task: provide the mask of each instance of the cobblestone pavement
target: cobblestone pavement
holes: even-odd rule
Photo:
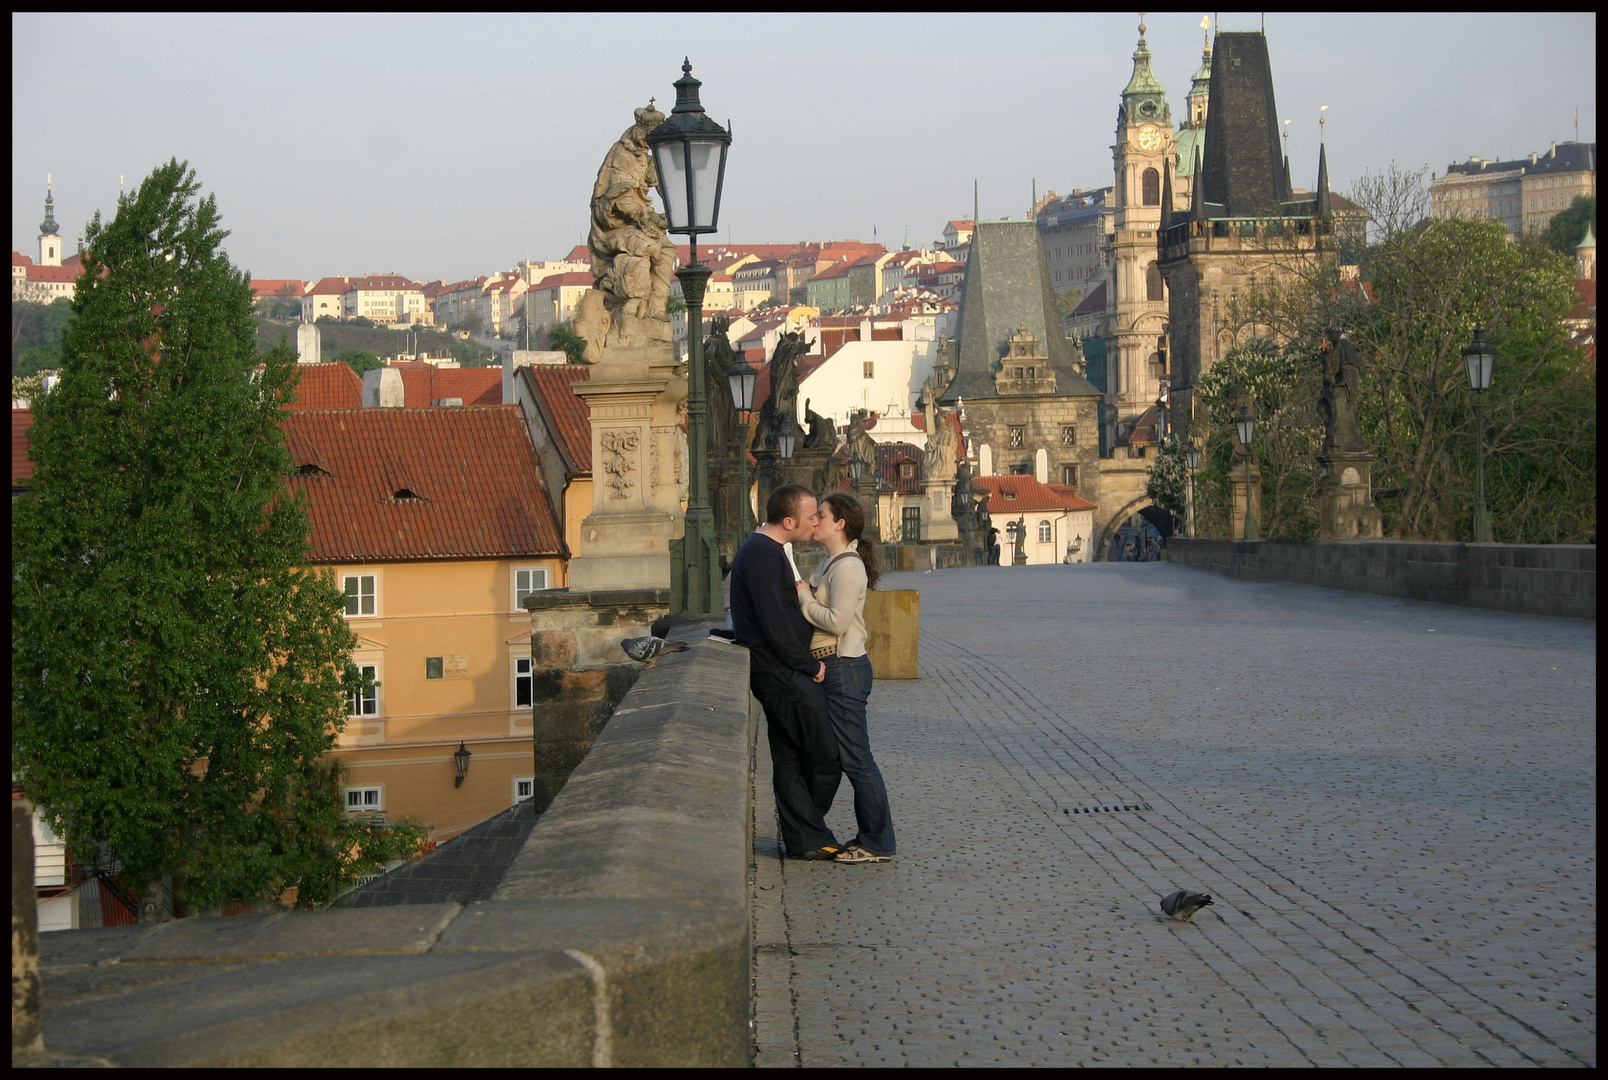
[[[756,1065],[1595,1065],[1595,625],[1282,584],[1247,584],[1168,564],[1097,564],[889,575],[882,587],[922,590],[921,679],[877,682],[870,701],[872,744],[887,779],[900,847],[892,864],[854,866],[778,861],[767,757],[756,767],[755,1042]],[[1187,885],[1217,898],[1188,925],[1156,917],[1158,896]],[[845,838],[854,830],[847,782],[828,821]],[[1074,815],[1065,810],[1143,804],[1149,809]]]

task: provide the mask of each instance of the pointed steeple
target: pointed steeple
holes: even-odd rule
[[[1190,216],[1192,220],[1202,220],[1204,216],[1204,205],[1202,167],[1200,149],[1196,147],[1193,168],[1193,181],[1191,189],[1191,199]]]
[[[1122,93],[1122,104],[1119,109],[1119,125],[1129,123],[1170,121],[1170,112],[1167,105],[1164,88],[1156,78],[1151,67],[1151,55],[1144,37],[1146,27],[1141,17],[1137,47],[1132,56],[1134,67],[1129,83]]]
[[[1172,182],[1172,168],[1170,159],[1165,159],[1163,163],[1163,183],[1161,201],[1161,210],[1160,231],[1165,232],[1172,224],[1172,210],[1174,200]]]
[[[1329,217],[1331,212],[1329,181],[1326,160],[1326,148],[1320,144],[1320,156],[1316,189],[1316,198],[1315,217]]]
[[[1283,156],[1283,201],[1290,201],[1293,197],[1293,185],[1291,179],[1291,172],[1288,155]]]
[[[54,216],[53,196],[47,183],[47,197],[45,203],[45,218],[40,227],[40,236],[52,236],[59,235],[59,229]]]
[[[1197,180],[1212,215],[1237,218],[1256,217],[1277,212],[1286,198],[1278,117],[1266,37],[1258,32],[1218,32],[1213,50],[1211,84],[1204,150],[1204,170]]]

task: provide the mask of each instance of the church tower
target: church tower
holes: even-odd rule
[[[57,223],[54,217],[54,207],[50,184],[51,179],[47,174],[47,197],[45,203],[45,218],[40,227],[38,266],[60,266],[62,258],[62,243]]]
[[[1107,328],[1107,421],[1118,429],[1109,433],[1108,446],[1120,442],[1122,430],[1155,404],[1165,372],[1164,341],[1167,307],[1164,282],[1157,266],[1157,232],[1161,225],[1164,180],[1174,149],[1174,136],[1165,91],[1153,73],[1141,15],[1132,76],[1120,99],[1114,146],[1114,231],[1111,241],[1112,289]]]
[[[1172,161],[1172,174],[1174,197],[1173,210],[1187,212],[1190,206],[1195,177],[1195,158],[1203,152],[1208,112],[1211,72],[1212,52],[1209,40],[1203,40],[1202,64],[1192,78],[1186,106],[1186,114],[1175,137]]]

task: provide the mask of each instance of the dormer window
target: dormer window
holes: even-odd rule
[[[394,493],[393,498],[397,500],[422,500],[420,496],[410,489],[405,487],[397,489]]]
[[[330,474],[315,464],[310,462],[301,464],[297,471],[298,475],[306,477],[313,477],[328,476]]]
[[[1006,501],[1014,501],[1018,498],[1016,492],[1012,491],[1005,491],[1002,498]]]

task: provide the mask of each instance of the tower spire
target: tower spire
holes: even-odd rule
[[[1164,88],[1156,78],[1151,67],[1151,55],[1144,35],[1147,29],[1144,20],[1145,12],[1140,12],[1139,35],[1136,48],[1132,56],[1134,67],[1129,83],[1122,93],[1122,104],[1119,111],[1119,124],[1146,121],[1161,121],[1169,118]]]
[[[1330,217],[1331,210],[1329,182],[1326,160],[1326,148],[1320,142],[1320,156],[1316,189],[1316,198],[1315,217]]]
[[[45,202],[45,216],[40,228],[41,236],[54,236],[59,234],[59,228],[53,213],[54,206],[52,193],[50,184],[51,180],[51,174],[47,174],[47,196]]]

